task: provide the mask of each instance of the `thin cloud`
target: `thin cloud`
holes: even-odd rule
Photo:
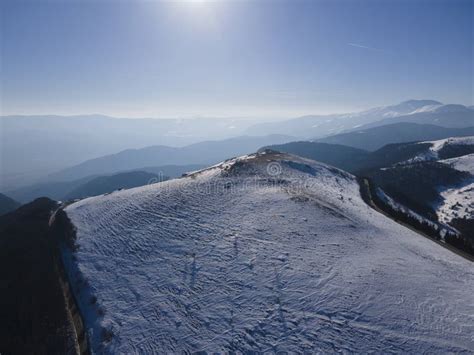
[[[363,45],[355,43],[347,43],[348,45],[353,47],[365,49],[370,50],[378,51],[382,51],[382,50],[377,48]]]

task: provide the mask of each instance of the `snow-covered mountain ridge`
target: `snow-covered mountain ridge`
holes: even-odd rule
[[[347,117],[352,118],[360,116],[374,116],[378,118],[383,118],[394,117],[413,114],[419,112],[433,112],[442,107],[447,106],[438,101],[432,100],[407,100],[395,105],[383,106],[378,107],[356,113],[348,114]]]
[[[284,154],[264,152],[230,160],[179,179],[83,200],[66,207],[66,212],[77,229],[77,251],[63,250],[65,263],[83,314],[94,352],[123,353],[215,351],[364,352],[469,352],[474,350],[474,303],[474,271],[471,263],[394,222],[368,207],[360,197],[358,183],[352,175],[316,162]]]
[[[452,137],[444,139],[433,141],[425,141],[417,143],[418,144],[426,145],[427,148],[421,153],[406,161],[399,164],[407,164],[425,161],[435,161],[440,159],[444,160],[440,153],[444,150],[449,149],[454,146],[465,146],[466,152],[470,152],[470,150],[474,149],[474,136],[469,136],[465,137]],[[453,158],[463,156],[465,152],[460,152]]]
[[[422,143],[431,143],[432,145],[431,150],[434,152],[438,152],[443,148],[450,145],[474,145],[474,136],[470,136],[468,137],[453,137],[445,139],[435,141],[421,142]]]
[[[441,163],[446,164],[459,171],[464,171],[468,172],[473,175],[474,175],[474,153],[458,157],[442,160],[438,161]]]
[[[250,127],[245,131],[251,135],[274,134],[287,134],[301,138],[309,139],[326,138],[340,133],[376,127],[403,122],[435,125],[443,127],[464,128],[474,126],[474,109],[458,104],[446,104],[433,100],[409,100],[393,105],[376,107],[364,111],[324,115],[310,115],[283,121],[261,123]]]

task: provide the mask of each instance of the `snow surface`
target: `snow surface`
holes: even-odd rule
[[[77,229],[77,252],[63,248],[63,258],[88,329],[93,353],[168,353],[201,351],[212,352],[242,351],[335,352],[410,352],[474,352],[474,269],[473,264],[369,208],[360,198],[358,185],[353,176],[326,165],[284,154],[268,153],[237,158],[179,179],[82,200],[67,207],[66,211]]]
[[[472,179],[469,179],[459,186],[452,187],[440,187],[440,194],[443,199],[443,203],[432,206],[436,209],[437,216],[440,222],[445,224],[450,222],[454,218],[474,218],[474,159],[474,154],[469,154],[462,156],[449,159],[439,160],[438,152],[444,147],[448,145],[474,145],[474,136],[466,137],[454,137],[433,141],[428,141],[417,143],[422,144],[430,143],[431,147],[427,150],[413,158],[399,164],[408,164],[426,161],[436,161],[448,165],[454,169],[461,171],[469,172],[473,177]]]
[[[473,154],[469,154],[462,156],[449,159],[441,160],[438,162],[445,164],[446,164],[459,171],[463,171],[468,172],[473,175],[474,175],[474,152]]]
[[[450,145],[474,145],[474,136],[469,136],[465,137],[452,137],[444,139],[434,141],[430,141],[418,142],[418,144],[432,144],[427,150],[408,160],[399,164],[409,164],[418,162],[438,160],[438,152],[444,147]]]
[[[441,104],[436,104],[434,105],[427,105],[417,109],[411,112],[410,114],[423,113],[429,113],[436,112],[436,110],[445,105]]]
[[[452,137],[444,139],[434,141],[430,141],[422,142],[420,143],[431,143],[433,147],[429,148],[434,152],[437,152],[443,148],[444,146],[451,145],[474,145],[474,136],[468,136],[466,137]]]
[[[473,182],[464,185],[460,187],[446,189],[440,193],[443,198],[443,203],[437,206],[436,212],[441,223],[448,223],[455,218],[463,218],[474,219],[474,179]]]
[[[454,218],[465,218],[474,219],[474,154],[469,154],[464,156],[449,159],[441,160],[438,162],[448,165],[454,169],[461,171],[469,172],[472,176],[472,178],[467,180],[463,185],[442,190],[441,195],[444,199],[443,203],[436,207],[436,212],[440,221],[444,223],[449,223]]]

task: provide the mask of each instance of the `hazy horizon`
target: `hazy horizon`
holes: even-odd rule
[[[459,104],[467,107],[472,106],[470,103],[446,102],[430,98],[416,98],[412,99],[408,99],[398,102],[393,102],[386,105],[381,105],[369,106],[351,111],[343,111],[339,110],[320,112],[308,112],[292,113],[284,114],[287,112],[271,113],[265,113],[261,115],[233,116],[220,115],[220,116],[206,115],[158,116],[141,116],[132,114],[127,116],[119,115],[112,115],[104,113],[91,112],[73,113],[53,113],[49,112],[43,113],[4,113],[0,111],[0,117],[8,117],[12,116],[27,117],[57,116],[60,117],[92,117],[99,116],[118,119],[135,119],[178,120],[195,120],[204,119],[208,120],[217,119],[251,121],[259,122],[258,121],[266,122],[277,121],[296,118],[306,116],[316,116],[320,115],[347,114],[366,111],[373,108],[389,106],[412,100],[418,101],[431,100],[438,101],[444,104]]]

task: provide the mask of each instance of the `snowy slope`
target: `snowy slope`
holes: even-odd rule
[[[449,159],[441,160],[439,162],[448,165],[457,170],[469,172],[473,177],[459,186],[445,189],[440,193],[444,200],[440,206],[437,206],[437,214],[440,221],[446,223],[450,222],[454,218],[465,218],[474,219],[474,154],[470,154],[463,156]]]
[[[446,189],[440,193],[443,198],[443,203],[437,206],[436,212],[441,223],[449,223],[454,218],[463,218],[474,219],[474,182],[470,182],[460,187]]]
[[[439,152],[444,148],[451,145],[474,145],[474,136],[468,136],[466,137],[452,137],[444,139],[433,141],[427,141],[417,143],[419,144],[431,144],[431,146],[424,152],[403,163],[407,164],[417,162],[439,160]]]
[[[432,145],[431,149],[434,153],[438,152],[444,147],[448,145],[474,145],[474,136],[470,136],[468,137],[453,137],[435,141],[425,142],[423,143],[432,143]]]
[[[474,175],[474,154],[468,154],[463,156],[449,159],[441,160],[438,162],[445,164],[446,164],[457,170],[469,172],[470,174]]]
[[[129,353],[253,350],[259,351],[384,352],[474,352],[474,268],[471,263],[407,229],[369,208],[360,198],[358,184],[351,175],[312,161],[276,153],[262,153],[228,161],[180,179],[87,199],[69,206],[65,211],[77,228],[78,249],[74,255],[67,248],[62,252],[86,323],[94,352]]]
[[[440,159],[440,153],[443,149],[455,146],[474,146],[474,136],[469,136],[465,137],[454,137],[433,141],[427,141],[416,144],[429,144],[426,150],[412,158],[398,164],[407,165],[414,163],[420,163],[430,161],[436,161],[439,163],[444,164],[456,170],[464,172],[469,172],[472,176],[465,179],[455,186],[433,186],[438,190],[443,201],[432,206],[436,211],[439,221],[445,224],[449,224],[454,218],[474,218],[474,154],[466,154],[458,157],[447,159]]]

